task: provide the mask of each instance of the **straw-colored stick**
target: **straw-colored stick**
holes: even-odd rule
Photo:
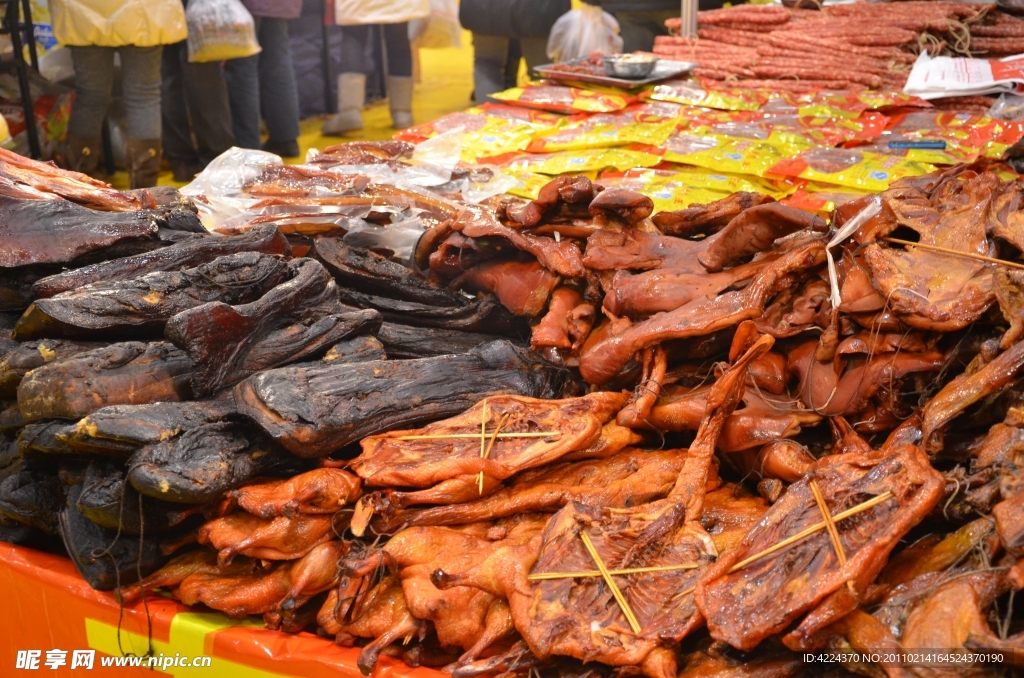
[[[635,616],[623,594],[616,584],[592,542],[589,536],[585,531],[581,531],[580,536],[582,541],[598,568],[605,582],[629,623],[630,627],[635,634],[640,634],[642,630]]]
[[[482,458],[488,458],[499,433],[511,415],[510,413],[506,413],[502,418],[490,437],[486,448],[482,454]],[[481,470],[478,475],[478,485],[479,493],[482,497],[484,481],[484,474]]]
[[[696,587],[692,586],[685,590],[674,596],[672,600],[676,600],[680,599],[685,596],[694,592]]]
[[[487,402],[485,398],[482,404],[480,434],[480,457],[483,458],[485,454],[486,438],[487,408]]]
[[[732,573],[752,563],[826,528],[826,522],[820,522],[794,535],[783,540],[777,544],[732,566],[727,573]],[[838,514],[832,516],[833,521],[837,522],[862,512],[893,497],[892,492],[886,492]]]
[[[1024,270],[1024,264],[1016,263],[973,253],[956,250],[938,246],[925,244],[894,238],[887,237],[881,239],[887,242],[911,246],[926,250],[934,251],[960,257],[967,258]]]
[[[826,524],[826,528],[828,532],[841,567],[845,566],[847,562],[845,551],[840,539],[840,535],[826,503],[822,493],[816,481],[812,479],[809,484],[818,507]],[[855,595],[855,591],[852,582],[848,580],[846,583],[851,593]]]
[[[727,574],[733,573],[752,563],[776,552],[792,544],[826,528],[826,522],[820,522],[766,549],[735,564],[728,570]],[[891,492],[887,491],[882,494],[833,516],[832,519],[835,523],[867,510],[893,497]],[[694,591],[694,587],[673,596],[672,600],[677,600]]]
[[[400,441],[419,440],[450,439],[478,439],[481,435],[477,433],[471,433],[469,434],[448,434],[414,435],[400,436],[391,439]],[[560,431],[546,431],[542,432],[499,433],[497,437],[502,439],[515,438],[541,438],[559,436],[563,433]]]
[[[618,576],[644,573],[689,570],[698,568],[698,564],[684,564],[668,566],[658,566],[609,570],[608,573],[613,576]],[[552,580],[574,578],[589,578],[602,576],[600,570],[587,570],[576,572],[555,572],[531,574],[526,578],[531,581]]]

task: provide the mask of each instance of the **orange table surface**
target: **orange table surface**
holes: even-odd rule
[[[147,596],[148,614],[142,602],[121,610],[112,593],[95,591],[85,582],[67,558],[0,542],[0,598],[3,610],[0,626],[0,677],[41,675],[52,676],[142,677],[171,676],[178,678],[273,678],[284,677],[362,678],[356,662],[358,649],[341,647],[312,633],[289,634],[264,629],[260,619],[233,620],[220,613],[194,610],[166,597]],[[161,671],[148,668],[102,668],[101,658],[126,653],[145,654],[150,638],[155,655],[211,656],[210,667],[170,667]],[[412,668],[383,656],[372,675],[376,678],[441,678],[447,674],[427,668]],[[70,669],[72,650],[97,650],[93,669]],[[40,650],[42,654],[38,670],[16,669],[18,651]],[[54,670],[44,665],[47,650],[67,650],[67,664]]]

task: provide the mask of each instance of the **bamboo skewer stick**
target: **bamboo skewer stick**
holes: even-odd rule
[[[391,439],[400,441],[419,440],[450,439],[479,439],[481,434],[475,433],[468,434],[448,434],[416,435],[400,436]],[[559,436],[563,433],[560,431],[545,431],[541,432],[499,433],[496,438],[506,439],[515,438],[541,438]]]
[[[502,418],[490,437],[486,449],[482,454],[482,458],[487,459],[501,429],[505,424],[510,416],[510,413],[506,413]],[[478,475],[478,487],[479,493],[482,497],[484,480],[484,474],[482,470]]]
[[[775,545],[732,566],[727,573],[732,573],[744,567],[802,539],[826,528],[826,522],[820,522],[792,536],[787,538]],[[838,514],[832,516],[833,521],[840,521],[864,511],[893,497],[892,492],[886,492]]]
[[[800,532],[787,538],[768,548],[733,565],[725,574],[731,574],[754,562],[774,553],[790,545],[826,528],[826,523],[822,522],[811,526]],[[886,492],[831,517],[834,522],[839,522],[871,508],[895,496],[890,491]],[[694,591],[695,586],[673,596],[672,600],[677,600]]]
[[[1024,264],[1012,262],[977,254],[952,249],[938,246],[919,243],[895,238],[886,237],[881,240],[892,243],[916,247],[923,249],[986,262],[1024,270]]]
[[[623,594],[616,584],[613,579],[587,533],[581,530],[580,537],[582,541],[598,568],[605,582],[626,618],[633,632],[639,635],[642,630],[635,616]]]
[[[486,436],[487,410],[487,402],[485,398],[482,404],[480,434],[480,457],[483,458],[485,454]]]
[[[845,552],[837,529],[819,486],[816,481],[812,479],[809,484],[818,507],[823,517],[826,524],[826,528],[828,532],[841,567],[845,567],[847,560]],[[846,583],[851,593],[855,595],[855,591],[852,582],[848,580]]]
[[[699,567],[696,563],[668,566],[658,566],[609,570],[608,573],[613,576],[618,576],[643,573],[675,571],[695,569]],[[602,576],[600,570],[586,570],[577,572],[554,572],[531,574],[526,578],[530,581],[537,581],[576,578],[590,578]]]

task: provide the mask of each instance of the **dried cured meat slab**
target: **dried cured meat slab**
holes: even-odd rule
[[[40,299],[25,312],[14,331],[15,338],[20,340],[47,337],[80,338],[157,338],[162,337],[166,323],[173,315],[208,302],[245,303],[252,301],[287,278],[288,266],[282,259],[255,252],[243,252],[222,257],[194,268],[171,272],[155,272],[131,280],[95,283],[48,299]]]
[[[287,474],[302,468],[303,464],[257,432],[250,433],[241,423],[219,422],[200,426],[170,440],[142,447],[128,461],[128,481],[142,494],[155,498],[178,503],[199,504],[215,500],[228,491],[241,486],[256,477],[280,472]]]
[[[534,361],[506,342],[495,342],[475,348],[467,354],[400,361],[392,360],[279,368],[253,376],[237,386],[235,392],[239,412],[253,419],[276,440],[294,454],[305,457],[321,457],[369,435],[401,426],[454,415],[486,397],[508,394],[555,398],[561,387],[558,370]]]
[[[485,478],[503,480],[518,472],[554,461],[569,453],[589,446],[599,438],[603,427],[626,402],[624,393],[601,392],[586,396],[557,401],[502,395],[487,398],[458,416],[414,430],[390,432],[365,438],[361,443],[363,452],[349,467],[369,486],[427,487],[468,474],[483,473]],[[490,449],[485,458],[481,453],[481,438]],[[535,437],[496,437],[502,435],[531,434]],[[487,445],[489,436],[496,436],[493,444]]]
[[[32,371],[22,381],[18,388],[18,404],[23,416],[29,421],[40,419],[79,419],[103,407],[111,405],[144,404],[158,402],[173,402],[191,399],[192,362],[184,352],[165,342],[146,343],[138,342],[125,342],[78,354],[67,359],[54,361]]]
[[[273,226],[259,226],[240,236],[228,237],[209,237],[192,239],[150,252],[97,263],[43,278],[34,283],[32,289],[36,298],[47,298],[92,284],[128,280],[159,271],[178,271],[185,268],[193,268],[210,262],[219,257],[242,252],[259,252],[269,255],[290,255],[290,249],[287,239]]]
[[[211,401],[179,402],[160,402],[142,405],[117,405],[102,408],[91,413],[67,430],[64,440],[74,450],[85,453],[127,458],[141,447],[165,441],[203,425],[223,421],[235,412],[233,400],[227,398]]]
[[[348,337],[375,331],[381,324],[380,314],[372,310],[353,311],[339,302],[337,285],[320,263],[310,259],[296,259],[287,266],[290,279],[271,289],[256,301],[234,306],[218,301],[204,304],[177,314],[167,323],[166,336],[171,342],[188,352],[194,363],[193,390],[197,397],[207,396],[258,372],[326,352],[330,346]]]
[[[864,592],[884,565],[889,554],[903,536],[932,510],[941,498],[946,480],[931,467],[923,450],[911,444],[898,443],[873,453],[851,452],[824,457],[775,503],[761,522],[751,530],[738,546],[723,555],[697,586],[695,598],[713,637],[742,650],[751,650],[764,639],[783,630],[849,581],[855,591]],[[730,572],[734,566],[825,520],[812,492],[811,481],[817,483],[832,516],[888,492],[892,497],[850,518],[835,523],[847,563],[843,565],[825,529]]]

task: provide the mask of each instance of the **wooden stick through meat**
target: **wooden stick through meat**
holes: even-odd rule
[[[826,528],[828,532],[841,567],[845,566],[847,562],[845,551],[842,545],[838,531],[819,486],[816,481],[812,479],[809,484],[817,504],[826,524]],[[848,580],[846,583],[851,593],[855,595],[855,591],[852,582]]]
[[[626,617],[632,631],[636,634],[640,634],[642,630],[632,610],[624,596],[613,579],[587,533],[581,530],[580,535],[581,539],[598,568],[605,582],[611,591],[613,596]]]
[[[923,249],[986,262],[1024,270],[1024,264],[1012,262],[986,256],[947,248],[894,238],[886,237],[881,239],[887,242],[916,247]]]
[[[531,574],[526,578],[530,581],[536,581],[575,578],[589,578],[603,576],[599,570],[587,570],[576,572],[552,572]],[[695,569],[700,566],[696,564],[680,564],[682,565],[660,566],[621,569],[608,571],[609,575],[616,576],[656,572],[662,572]]]
[[[827,524],[823,521],[787,538],[768,548],[735,564],[726,573],[731,574],[756,561],[761,559],[826,528]],[[890,491],[886,492],[831,517],[835,523],[867,510],[895,496]],[[696,587],[691,587],[674,596],[672,600],[676,600],[694,591]]]
[[[732,573],[746,566],[821,530],[826,529],[826,522],[820,522],[794,535],[783,540],[777,544],[734,565],[727,572]],[[843,520],[866,510],[893,497],[892,492],[886,492],[838,514],[831,517],[836,522]]]
[[[481,434],[475,433],[470,434],[446,434],[424,435],[412,435],[395,437],[393,440],[405,441],[414,440],[457,439],[479,439]],[[563,433],[560,431],[546,431],[544,432],[500,433],[495,437],[504,439],[513,438],[539,438],[559,436]]]
[[[498,436],[500,431],[511,415],[510,413],[506,413],[502,418],[490,437],[489,441],[485,450],[482,451],[481,457],[485,459],[489,456],[491,450]],[[478,484],[479,494],[483,495],[484,474],[481,470],[478,475]]]

